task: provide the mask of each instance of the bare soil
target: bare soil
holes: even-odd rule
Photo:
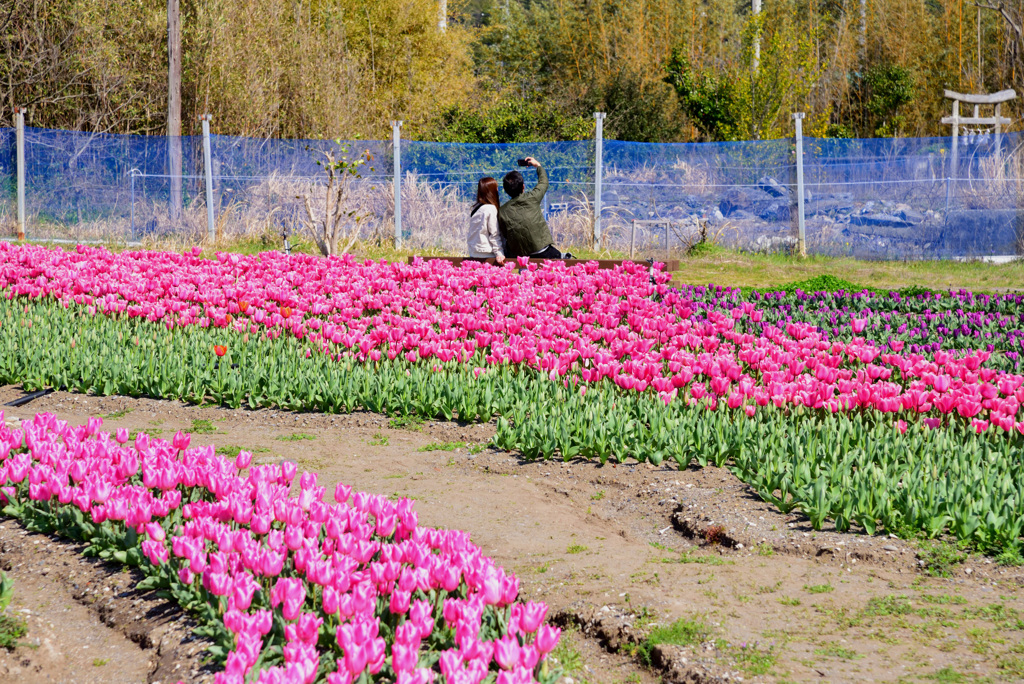
[[[104,429],[125,427],[170,439],[176,430],[193,431],[192,443],[253,450],[256,462],[294,461],[303,469],[316,471],[329,490],[340,480],[367,491],[416,498],[421,525],[466,529],[486,553],[519,576],[524,597],[547,601],[567,636],[558,654],[573,682],[876,681],[1024,681],[1024,572],[977,555],[949,566],[950,578],[929,577],[920,568],[927,556],[921,544],[884,536],[812,530],[802,514],[784,515],[762,501],[727,470],[587,462],[528,461],[484,446],[495,427],[442,422],[402,423],[374,414],[332,415],[194,407],[175,402],[115,397],[101,398],[57,392],[6,411],[8,420],[26,419],[43,410],[78,423],[93,415],[105,416]],[[6,520],[0,533],[0,561],[15,579],[15,609],[31,609],[27,646],[0,655],[0,681],[199,681],[205,678],[197,654],[200,644],[187,640],[188,619],[158,602],[139,604],[128,575],[79,557],[73,545],[22,533],[17,525]],[[640,648],[649,633],[679,620],[708,630],[682,644]],[[117,585],[95,602],[67,568],[90,572],[96,587]],[[113,622],[96,621],[105,602],[124,607]],[[0,404],[21,396],[20,387],[0,387]],[[159,635],[164,628],[174,637],[134,638],[131,629]],[[107,641],[81,649],[82,635]],[[100,647],[107,665],[92,664]]]

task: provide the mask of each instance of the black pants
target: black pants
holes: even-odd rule
[[[552,244],[547,247],[543,250],[537,253],[529,255],[531,259],[562,259],[566,258],[565,255]]]

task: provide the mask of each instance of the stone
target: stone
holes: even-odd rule
[[[850,224],[855,226],[905,228],[913,226],[913,224],[899,216],[879,213],[870,213],[850,217]]]
[[[758,189],[762,190],[773,197],[788,197],[790,190],[774,179],[766,176],[759,179],[757,185]]]

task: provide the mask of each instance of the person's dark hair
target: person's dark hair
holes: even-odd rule
[[[489,204],[499,208],[499,199],[497,181],[491,177],[484,177],[478,181],[477,200],[471,210],[471,217],[482,205]]]
[[[504,176],[503,181],[503,187],[506,193],[512,198],[518,197],[524,191],[524,180],[522,175],[517,171],[512,171]]]

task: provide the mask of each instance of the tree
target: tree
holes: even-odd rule
[[[866,133],[883,137],[900,135],[906,120],[899,113],[900,108],[914,100],[914,83],[912,73],[902,66],[889,64],[880,64],[867,68],[859,85],[863,92],[864,108],[867,120]]]
[[[364,217],[355,210],[349,210],[345,207],[350,182],[361,177],[359,170],[373,159],[370,152],[366,151],[353,158],[349,158],[350,146],[337,139],[334,143],[340,146],[339,152],[332,149],[323,152],[325,160],[316,162],[326,171],[328,180],[325,190],[322,215],[313,209],[311,197],[309,193],[302,196],[308,220],[303,222],[303,227],[312,238],[324,256],[329,256],[347,253],[359,236],[359,222]],[[345,246],[339,252],[338,243],[343,236],[346,240]]]
[[[666,66],[665,81],[674,87],[683,112],[704,136],[711,141],[727,140],[734,135],[739,123],[733,83],[730,79],[706,72],[696,72],[691,66],[680,48],[676,48]]]

